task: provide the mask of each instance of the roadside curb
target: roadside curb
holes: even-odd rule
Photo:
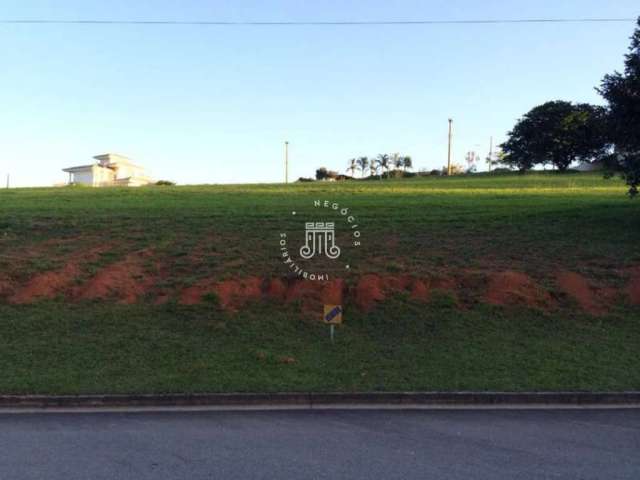
[[[460,408],[607,408],[640,408],[640,391],[627,392],[522,392],[384,392],[362,393],[251,393],[128,395],[0,395],[0,414],[3,410],[74,409],[153,409],[174,408],[197,409],[328,409],[347,408],[376,409],[380,408],[399,409]]]

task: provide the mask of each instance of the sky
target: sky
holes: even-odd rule
[[[344,172],[350,158],[397,152],[412,156],[416,170],[439,168],[446,164],[448,117],[454,118],[454,162],[463,163],[468,150],[486,157],[491,136],[500,144],[517,119],[533,107],[548,100],[603,103],[595,89],[604,74],[621,69],[634,24],[629,23],[367,26],[284,26],[12,25],[0,24],[0,176],[10,173],[12,186],[50,185],[67,179],[61,168],[91,163],[94,155],[109,152],[120,153],[147,167],[154,178],[171,180],[182,184],[283,182],[283,141],[290,141],[290,178],[311,177],[319,166]],[[429,20],[630,17],[640,16],[637,0],[496,1],[458,0],[275,1],[131,0],[0,0],[0,20],[29,19],[66,20],[82,19],[256,21]]]

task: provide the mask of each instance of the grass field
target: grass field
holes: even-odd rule
[[[640,389],[640,247],[638,243],[640,203],[627,199],[622,181],[602,179],[599,174],[539,174],[281,185],[150,187],[135,189],[13,189],[0,192],[0,393],[55,393],[336,390],[572,390]],[[314,200],[329,200],[349,209],[356,218],[363,245],[345,250],[341,262],[319,261],[316,266],[330,273],[331,283],[303,282],[293,278],[280,258],[280,232],[289,232],[292,245],[302,244],[305,221],[331,221],[337,213],[314,207]],[[320,319],[322,303],[343,302],[346,318],[333,346]],[[344,228],[336,234],[338,244],[347,245],[352,237]]]

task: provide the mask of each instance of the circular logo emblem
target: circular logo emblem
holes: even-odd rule
[[[296,226],[295,230],[280,233],[279,244],[282,262],[290,272],[304,279],[322,281],[328,280],[333,276],[339,276],[347,273],[352,269],[353,254],[361,245],[361,235],[360,226],[355,215],[345,206],[329,200],[314,200],[312,206],[303,206],[299,209],[291,212],[291,224]]]

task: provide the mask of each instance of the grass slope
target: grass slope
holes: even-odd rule
[[[0,294],[0,393],[50,393],[359,390],[616,390],[640,389],[640,311],[620,301],[605,316],[593,317],[570,304],[548,312],[516,307],[490,307],[478,301],[461,308],[444,292],[425,305],[400,294],[367,313],[347,305],[346,324],[339,329],[335,346],[329,343],[326,328],[292,304],[254,303],[234,314],[220,308],[214,297],[199,305],[185,307],[172,298],[164,305],[155,305],[151,298],[129,306],[106,301],[71,302],[63,296],[26,305],[14,305]],[[640,263],[637,239],[640,205],[626,198],[624,184],[592,174],[532,174],[358,182],[334,184],[207,186],[93,190],[80,188],[0,190],[0,276],[19,286],[39,273],[60,270],[79,252],[96,247],[109,246],[81,265],[77,280],[80,284],[133,251],[152,250],[154,256],[143,265],[153,270],[155,258],[167,265],[162,286],[178,291],[202,279],[285,275],[277,257],[278,232],[296,230],[313,212],[313,199],[327,199],[351,208],[362,226],[363,246],[353,260],[353,277],[368,273],[407,273],[419,276],[470,270],[519,270],[545,283],[558,268],[579,272],[591,279],[615,285],[621,272]]]

